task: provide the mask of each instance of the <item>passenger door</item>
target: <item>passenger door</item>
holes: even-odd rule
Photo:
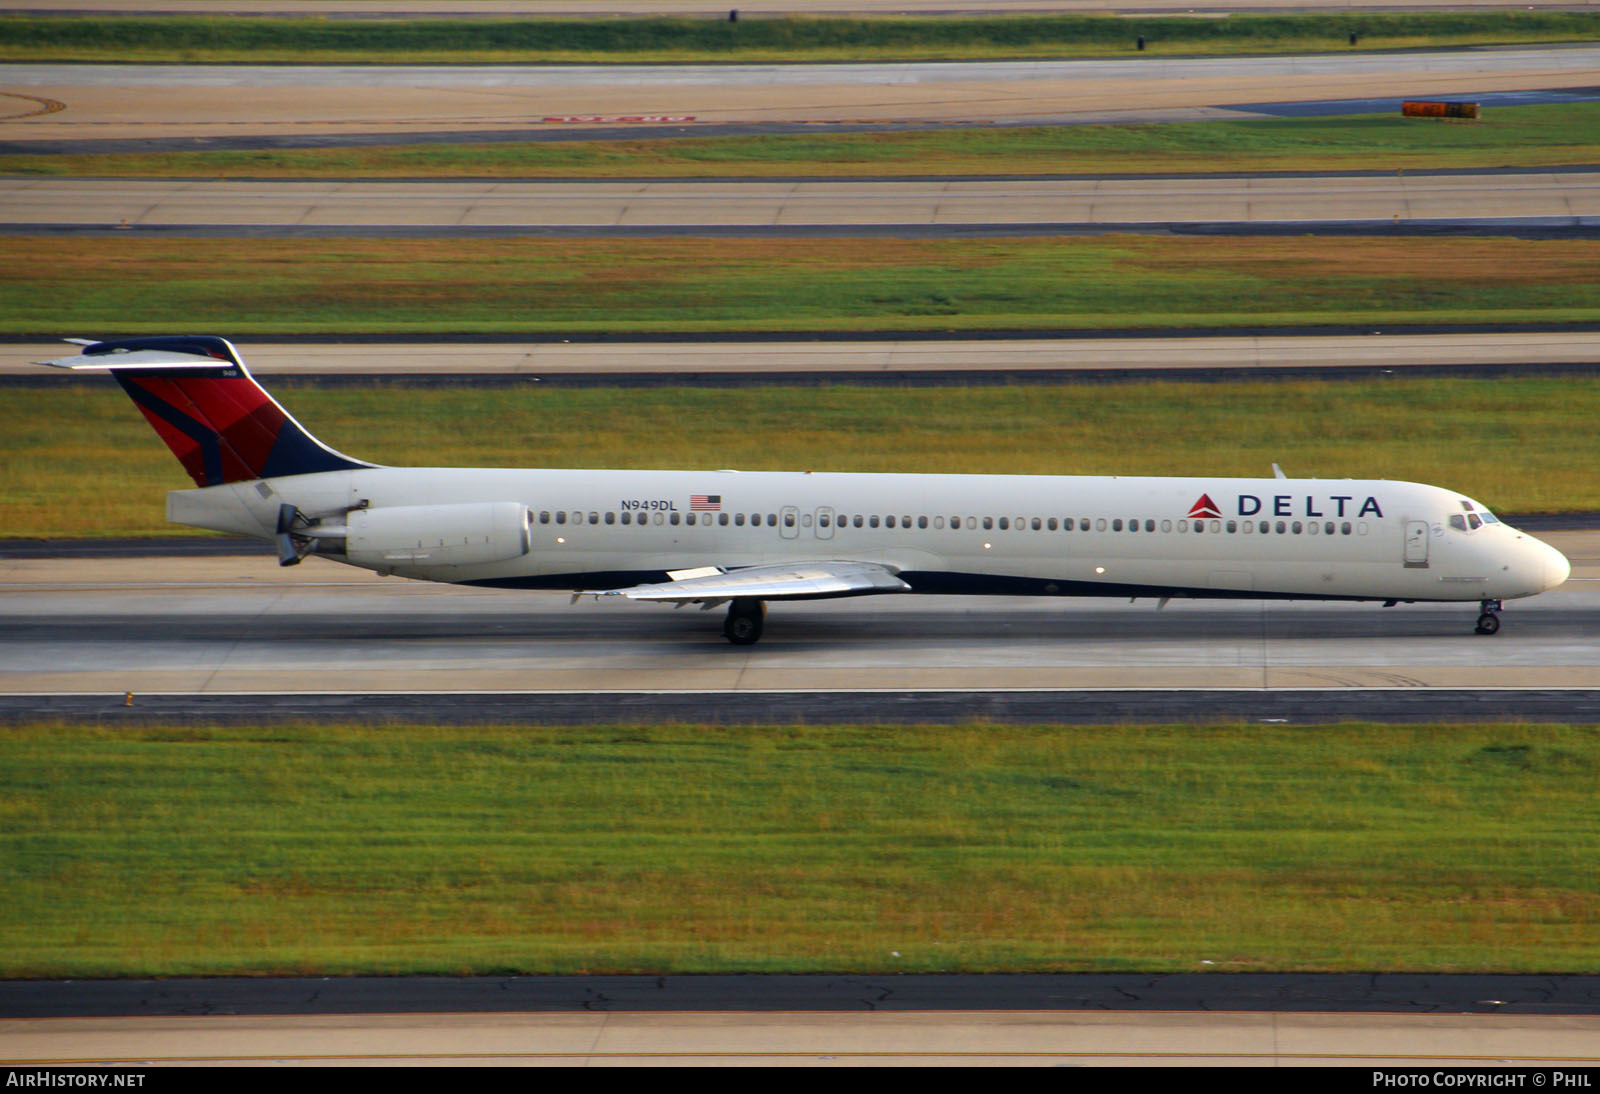
[[[1412,568],[1428,568],[1428,545],[1429,529],[1426,521],[1409,521],[1405,523],[1404,538],[1404,566]]]

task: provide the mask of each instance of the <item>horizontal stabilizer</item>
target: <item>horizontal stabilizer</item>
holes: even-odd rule
[[[81,354],[37,363],[59,368],[106,371],[125,369],[213,369],[233,367],[233,363],[205,355],[184,353],[165,350],[136,350],[93,356]]]

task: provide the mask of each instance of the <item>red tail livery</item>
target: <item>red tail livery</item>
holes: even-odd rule
[[[229,341],[211,335],[125,339],[88,344],[80,356],[52,363],[76,369],[108,370],[128,393],[198,486],[205,487],[240,481],[374,466],[331,450],[311,435],[253,379]]]

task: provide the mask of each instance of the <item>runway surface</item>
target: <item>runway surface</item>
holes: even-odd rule
[[[1489,375],[1600,369],[1600,330],[1418,334],[1234,335],[1230,336],[877,339],[869,341],[785,339],[669,342],[527,340],[518,342],[280,342],[241,340],[236,344],[253,373],[263,377],[296,376],[324,381],[374,382],[401,378],[459,383],[652,384],[871,382],[1062,382],[1156,377],[1174,379],[1377,376],[1408,371]],[[0,343],[0,381],[37,387],[108,382],[102,377],[76,377],[36,364],[75,352],[64,342]]]
[[[0,1062],[19,1064],[108,1064],[135,1068],[151,1064],[441,1064],[608,1066],[644,1064],[690,1066],[1114,1066],[1118,1065],[1207,1066],[1336,1065],[1374,1067],[1468,1066],[1585,1069],[1599,1060],[1600,1019],[1590,1014],[1564,1017],[1489,1015],[1026,1011],[932,1011],[928,1012],[601,1012],[327,1016],[214,1016],[0,1020]]]
[[[1547,173],[1165,179],[1073,179],[882,182],[354,182],[243,182],[0,178],[0,215],[12,230],[69,225],[148,227],[262,226],[276,230],[318,228],[334,234],[347,227],[431,227],[452,230],[492,227],[514,231],[559,227],[599,234],[616,228],[651,227],[689,234],[705,229],[835,226],[953,228],[976,225],[1113,225],[1294,222],[1554,222],[1600,227],[1600,170]]]
[[[6,64],[0,67],[0,91],[15,99],[13,115],[0,123],[7,140],[63,140],[504,130],[531,126],[844,122],[1050,123],[1090,118],[1111,121],[1158,109],[1170,117],[1224,117],[1230,105],[1366,98],[1461,96],[1481,92],[1600,86],[1600,45],[1423,52],[1366,52],[1278,57],[874,64],[514,66],[223,66]]]
[[[1476,606],[1174,601],[1159,612],[1153,601],[895,597],[774,605],[761,645],[738,649],[721,640],[719,613],[630,604],[569,603],[567,595],[516,593],[407,582],[316,560],[285,570],[269,557],[0,560],[0,693],[31,695],[107,695],[440,693],[442,711],[455,701],[442,693],[553,693],[579,696],[616,693],[619,709],[672,708],[678,717],[713,716],[731,693],[839,692],[874,692],[879,707],[912,709],[890,693],[1017,691],[1016,704],[1041,703],[1045,720],[1064,717],[1059,694],[1078,690],[1217,689],[1232,692],[1373,689],[1381,708],[1390,689],[1597,689],[1600,679],[1600,530],[1543,535],[1573,559],[1574,576],[1564,588],[1507,606],[1502,633],[1490,639],[1471,633]],[[334,704],[358,712],[360,703],[344,697]]]

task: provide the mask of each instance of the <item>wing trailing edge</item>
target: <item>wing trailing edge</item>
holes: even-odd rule
[[[586,591],[574,594],[574,600],[582,596],[617,597],[641,601],[688,603],[704,602],[708,608],[732,599],[817,599],[910,592],[912,587],[898,577],[896,569],[881,563],[843,560],[758,565],[739,569],[703,568],[680,572],[673,580],[618,589]]]

